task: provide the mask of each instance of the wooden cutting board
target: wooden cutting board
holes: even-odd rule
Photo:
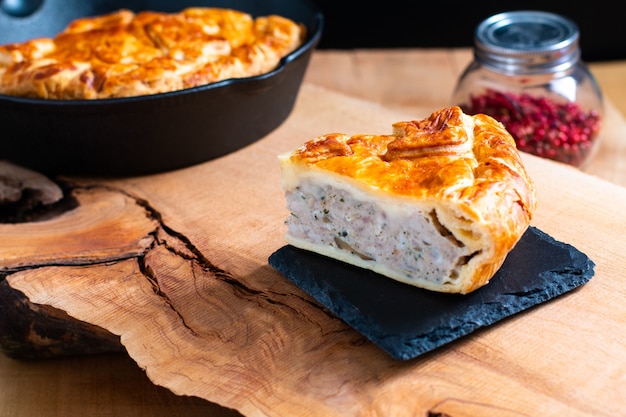
[[[69,179],[79,205],[73,210],[46,221],[0,226],[0,265],[9,285],[37,305],[53,307],[78,320],[117,335],[130,356],[154,383],[181,395],[196,396],[236,410],[246,416],[473,416],[617,416],[626,408],[626,312],[623,249],[626,245],[626,190],[569,167],[525,154],[525,162],[538,187],[539,206],[533,225],[587,254],[596,264],[595,278],[579,289],[410,361],[395,361],[322,307],[267,265],[268,256],[283,244],[285,210],[276,155],[319,134],[338,131],[349,133],[390,133],[393,121],[426,117],[433,109],[421,109],[410,115],[304,84],[293,114],[279,129],[257,143],[225,157],[183,170],[146,177],[119,179]],[[607,145],[626,136],[623,120],[614,113]]]

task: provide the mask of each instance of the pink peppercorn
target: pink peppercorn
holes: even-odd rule
[[[484,113],[500,121],[515,138],[518,148],[522,151],[569,164],[578,167],[583,167],[595,150],[602,123],[602,94],[594,78],[580,58],[579,37],[578,27],[573,21],[552,13],[528,10],[501,13],[485,20],[476,28],[475,37],[474,59],[461,75],[453,95],[452,104],[458,105],[468,114]]]
[[[469,102],[460,105],[467,114],[485,113],[500,121],[515,138],[518,148],[522,151],[556,160],[576,166],[582,166],[593,149],[593,144],[600,130],[601,122],[601,114],[596,110],[584,111],[574,102],[557,102],[544,97],[536,97],[526,93],[519,94],[488,89],[484,94],[470,96]]]

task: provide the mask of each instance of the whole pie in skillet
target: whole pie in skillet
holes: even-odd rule
[[[286,240],[291,245],[374,271],[392,279],[430,290],[449,293],[469,293],[488,283],[529,226],[536,204],[536,192],[533,182],[527,173],[513,138],[498,121],[486,115],[467,116],[458,106],[439,110],[423,120],[396,122],[391,135],[330,133],[308,141],[298,148],[279,156],[284,190],[288,209]]]
[[[216,8],[189,8],[177,13],[166,13],[147,11],[136,13],[124,9],[105,15],[81,18],[72,22],[54,38],[39,38],[21,43],[0,45],[0,93],[15,96],[54,99],[92,99],[136,96],[180,90],[227,79],[254,76],[268,72],[275,68],[281,59],[302,44],[305,34],[304,26],[284,17],[273,15],[254,18],[248,14],[237,10]]]

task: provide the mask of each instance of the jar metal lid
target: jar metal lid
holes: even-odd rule
[[[500,72],[524,74],[551,72],[565,70],[573,65],[580,59],[579,32],[577,25],[571,20],[556,14],[539,11],[513,11],[495,15],[480,23],[475,32],[475,58],[484,65]]]

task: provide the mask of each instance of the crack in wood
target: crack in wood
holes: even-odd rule
[[[274,292],[267,289],[258,289],[245,284],[231,273],[217,266],[193,243],[189,237],[166,224],[161,212],[154,207],[149,200],[137,196],[126,190],[102,183],[81,184],[68,181],[63,185],[68,197],[75,199],[79,192],[92,192],[103,191],[120,194],[139,207],[153,226],[152,230],[144,236],[145,241],[140,251],[122,252],[110,257],[69,257],[60,261],[49,261],[15,267],[10,270],[0,268],[0,282],[5,280],[7,274],[33,269],[49,267],[86,267],[111,264],[127,260],[135,260],[138,272],[146,279],[155,295],[159,297],[178,318],[181,325],[193,336],[200,336],[187,322],[184,312],[177,309],[176,302],[163,288],[161,280],[166,279],[156,265],[151,264],[150,254],[159,247],[188,263],[193,263],[192,271],[195,280],[196,267],[202,271],[202,276],[221,281],[240,293],[253,298],[255,302],[287,308],[301,317],[303,312],[293,306],[294,300],[298,303],[305,303],[315,308],[333,320],[340,320],[326,308],[307,296],[291,293]],[[80,335],[87,340],[99,335]],[[62,351],[58,351],[58,356],[66,355]],[[31,308],[36,309],[40,306],[32,304]],[[120,347],[116,345],[114,350],[119,351]],[[312,320],[312,317],[303,317],[307,320]],[[80,340],[72,345],[80,345]],[[73,320],[68,316],[68,322]],[[32,351],[37,352],[36,346]],[[67,349],[74,349],[71,345]],[[77,205],[81,202],[76,199]]]
[[[158,278],[150,265],[145,262],[145,256],[141,256],[136,259],[141,272],[151,285],[154,293],[163,300],[170,309],[178,316],[183,327],[189,331],[194,336],[199,336],[190,326],[186,324],[186,321],[182,314],[177,310],[169,296],[161,290]]]
[[[454,417],[459,410],[463,416],[468,415],[492,415],[512,417],[529,417],[528,414],[492,404],[467,400],[459,398],[445,398],[437,403],[433,408],[427,411],[427,417]],[[438,409],[449,409],[444,411],[438,411]]]
[[[16,267],[0,267],[0,282],[8,276],[15,273],[42,268],[55,267],[83,267],[108,265],[112,265],[118,262],[136,258],[143,255],[134,254],[127,254],[118,256],[103,258],[97,260],[90,258],[85,260],[77,259],[71,259],[61,262],[49,262],[49,261],[38,263],[32,263],[27,265]]]
[[[79,203],[75,197],[75,193],[80,190],[86,191],[103,190],[123,195],[131,200],[145,211],[146,217],[154,221],[158,225],[154,231],[148,234],[154,239],[150,246],[140,253],[128,253],[118,256],[96,259],[92,258],[86,259],[74,258],[59,262],[50,262],[31,264],[14,268],[0,268],[2,272],[11,273],[43,267],[68,266],[95,266],[134,258],[138,260],[140,269],[153,283],[156,278],[153,273],[149,273],[143,261],[147,252],[153,249],[155,243],[161,245],[174,254],[186,260],[195,262],[205,271],[246,293],[253,295],[262,295],[263,291],[252,289],[233,277],[230,273],[218,267],[194,245],[188,237],[169,226],[164,222],[162,214],[146,199],[132,194],[126,190],[109,185],[98,183],[82,184],[68,180],[57,182],[63,191],[64,197],[59,201],[58,206],[49,205],[43,208],[38,219],[51,218],[77,207]],[[168,244],[166,239],[159,237],[161,229],[167,236],[179,241],[189,253],[185,253],[174,245]],[[28,216],[23,213],[15,216],[27,220]],[[270,297],[266,297],[269,302],[273,302]]]
[[[196,263],[207,272],[226,283],[249,295],[261,296],[267,302],[271,304],[284,306],[298,312],[288,304],[280,302],[274,298],[270,297],[271,292],[261,290],[257,290],[245,285],[228,272],[214,265],[191,241],[187,236],[168,226],[163,220],[162,214],[152,206],[148,200],[133,195],[123,190],[118,190],[111,187],[106,187],[111,190],[120,192],[132,199],[147,212],[150,217],[157,222],[163,231],[169,236],[179,240],[184,246],[194,256],[190,256],[177,249],[174,245],[170,245],[155,233],[155,240],[171,252],[185,259]],[[321,310],[330,318],[337,320],[337,317],[329,310],[314,300],[303,297],[297,297],[302,301]],[[153,281],[158,286],[157,278],[152,273]],[[275,295],[282,296],[286,296],[286,294],[272,293]],[[291,296],[295,294],[287,294]]]
[[[168,245],[163,239],[159,239],[157,231],[152,233],[158,242],[163,245],[172,252],[188,260],[195,260],[206,270],[216,275],[231,276],[228,272],[214,265],[191,241],[186,235],[177,231],[169,226],[164,222],[162,214],[147,200],[137,196],[125,190],[112,186],[100,184],[90,184],[76,187],[87,190],[96,189],[102,189],[113,192],[119,193],[133,200],[137,205],[145,210],[147,217],[155,221],[164,232],[169,236],[178,239],[188,251],[195,256],[191,257],[178,250],[172,245]]]
[[[294,297],[322,311],[325,315],[334,320],[339,320],[335,315],[314,300],[292,294],[281,294],[255,289],[246,285],[227,271],[218,267],[194,245],[186,235],[174,229],[165,223],[162,215],[147,199],[141,198],[121,189],[101,184],[91,184],[83,188],[92,189],[101,188],[114,192],[118,192],[133,200],[137,205],[143,208],[147,216],[158,224],[157,230],[151,233],[155,243],[163,247],[171,253],[189,262],[193,262],[209,275],[224,282],[242,293],[262,299],[269,304],[278,305],[288,308],[301,316],[301,313],[288,303],[281,302],[277,298],[286,296]],[[196,336],[198,334],[185,323],[185,319],[165,292],[162,291],[157,274],[154,270],[146,261],[146,254],[155,247],[151,246],[144,254],[136,257],[140,271],[149,281],[155,294],[163,299],[169,307],[180,319],[183,326]],[[181,250],[177,245],[168,243],[167,238],[171,238],[179,242],[188,253]],[[168,237],[161,236],[161,231]]]

